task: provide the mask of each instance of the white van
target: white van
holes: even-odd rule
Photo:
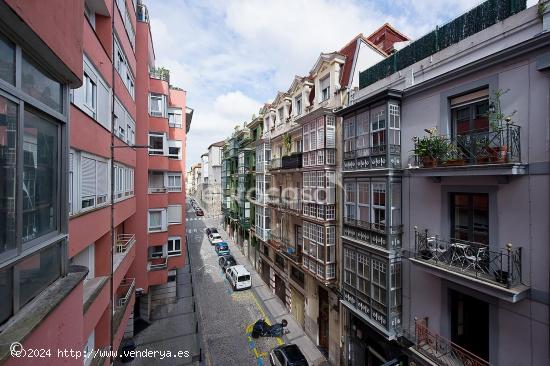
[[[229,282],[234,290],[239,290],[251,288],[251,276],[250,274],[243,265],[234,265],[236,266],[229,267],[226,271],[226,276]]]

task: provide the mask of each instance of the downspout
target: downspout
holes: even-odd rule
[[[115,99],[115,57],[114,53],[115,37],[115,24],[114,20],[115,14],[115,1],[112,1],[111,14],[112,51],[113,49],[111,66],[112,70],[111,86],[112,90],[111,103],[111,142],[110,151],[111,163],[110,186],[111,220],[111,241],[109,246],[110,254],[109,299],[110,323],[110,364],[113,364],[114,340],[114,303],[113,299],[114,281],[113,275],[114,269],[114,255],[113,246],[115,242],[114,225],[114,196],[115,186],[114,177],[115,173],[114,164],[114,145],[115,141],[114,136],[115,125],[114,127],[115,115],[114,109]]]

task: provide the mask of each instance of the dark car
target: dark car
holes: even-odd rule
[[[309,366],[307,361],[305,357],[300,350],[297,345],[293,344],[284,344],[273,349],[270,353],[270,364],[273,366]]]
[[[195,211],[196,215],[197,216],[204,216],[204,212],[200,209],[198,209]]]
[[[225,269],[238,264],[232,255],[227,255],[219,258],[219,264],[223,269],[225,273]]]
[[[205,231],[207,236],[208,236],[213,233],[218,233],[218,232],[217,228],[206,228]]]
[[[219,256],[223,256],[230,255],[230,251],[228,246],[226,242],[220,242],[215,245],[215,250],[218,255]]]

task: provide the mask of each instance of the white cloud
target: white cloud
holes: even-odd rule
[[[195,1],[187,0],[148,0],[157,64],[171,69],[171,83],[188,90],[188,105],[196,110],[188,139],[188,163],[198,161],[202,152],[212,143],[228,136],[236,122],[240,124],[257,112],[261,101],[269,101],[275,97],[278,90],[287,90],[295,76],[307,74],[320,53],[338,50],[359,33],[369,34],[387,21],[413,40],[478,4],[481,0],[387,0],[383,2],[374,0],[235,0],[229,1],[207,0]]]

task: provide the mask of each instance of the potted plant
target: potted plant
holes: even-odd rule
[[[445,137],[438,134],[436,128],[425,130],[429,134],[421,138],[415,137],[413,139],[415,143],[414,154],[418,156],[424,168],[431,168],[436,166],[444,160],[449,148],[449,143]]]
[[[510,91],[510,89],[502,90],[504,89],[497,89],[493,94],[493,95],[490,99],[489,109],[487,113],[491,130],[493,134],[504,134],[509,132],[502,130],[507,127],[507,126],[514,123],[512,118],[518,110],[514,110],[511,114],[504,114],[502,110],[501,97]],[[494,138],[492,139],[498,143],[492,146],[486,146],[486,150],[489,156],[491,162],[495,162],[502,163],[507,161],[508,146],[504,142],[502,138]]]
[[[460,150],[457,146],[451,143],[449,143],[447,147],[447,151],[444,162],[442,163],[446,166],[461,166],[465,164],[465,159],[464,161],[463,155]]]

